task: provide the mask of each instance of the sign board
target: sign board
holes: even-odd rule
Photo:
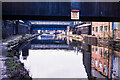
[[[79,20],[79,10],[72,10],[71,13],[71,19],[75,20]]]

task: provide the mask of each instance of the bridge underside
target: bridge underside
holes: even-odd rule
[[[79,20],[84,21],[119,21],[120,19],[120,2],[3,2],[2,5],[2,15],[3,19],[10,19],[14,20],[18,19],[27,20],[44,20],[61,21],[72,21],[71,18],[71,10],[80,10],[80,16]]]
[[[67,28],[67,26],[65,25],[32,25],[32,30],[66,30]]]

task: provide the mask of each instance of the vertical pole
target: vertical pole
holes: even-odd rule
[[[114,22],[112,22],[112,36],[114,40]]]

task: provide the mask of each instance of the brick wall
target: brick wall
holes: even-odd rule
[[[112,38],[112,22],[92,22],[92,30],[91,28],[92,32],[92,35],[95,35],[97,37],[102,37],[100,38],[107,37],[111,36]],[[106,28],[107,30],[105,30],[105,26]],[[102,25],[102,30],[101,28]],[[107,26],[108,27],[106,27],[106,26]],[[109,26],[110,26],[110,27],[109,28]],[[94,28],[94,29],[93,30],[93,28]]]
[[[114,38],[116,39],[120,39],[120,30],[114,30]]]

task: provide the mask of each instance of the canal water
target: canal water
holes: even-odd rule
[[[109,48],[107,47],[95,45],[89,45],[84,42],[81,42],[73,40],[69,37],[65,37],[61,35],[42,35],[29,42],[23,48],[19,50],[20,56],[20,58],[19,56],[21,62],[24,63],[25,68],[29,71],[30,76],[33,78],[92,78],[109,78],[107,79],[115,78],[119,79],[120,75],[120,67],[119,69],[120,62],[117,61],[120,61],[120,52]]]

